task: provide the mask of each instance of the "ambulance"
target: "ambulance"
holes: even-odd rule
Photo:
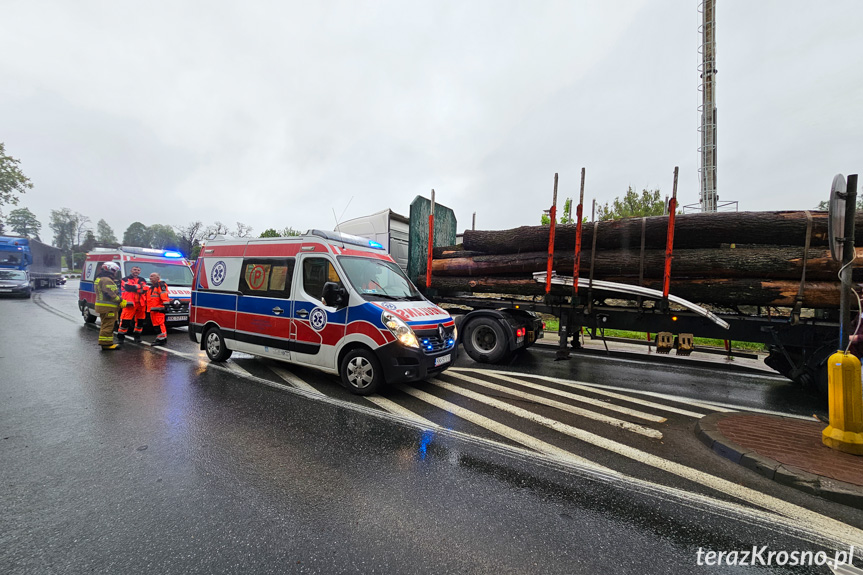
[[[117,248],[95,248],[86,255],[79,288],[79,308],[86,323],[94,323],[98,317],[95,312],[95,293],[94,284],[97,274],[103,263],[113,261],[121,266],[121,278],[130,275],[132,267],[141,267],[140,277],[149,282],[150,273],[156,272],[168,286],[169,300],[165,314],[166,327],[180,327],[188,325],[191,291],[193,276],[190,264],[178,251],[125,246]],[[145,325],[150,325],[148,317]]]
[[[234,350],[310,367],[340,376],[343,385],[353,394],[373,395],[385,384],[417,381],[440,373],[456,360],[458,333],[451,315],[425,298],[378,242],[337,232],[311,230],[303,237],[240,240],[210,240],[203,247],[197,262],[190,312],[189,335],[214,362],[224,362]]]

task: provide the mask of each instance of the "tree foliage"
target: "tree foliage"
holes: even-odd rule
[[[280,230],[277,230],[273,228],[269,228],[262,232],[259,237],[263,238],[272,237],[288,237],[299,236],[303,235],[301,231],[295,229],[289,226],[288,226]]]
[[[176,226],[174,228],[178,235],[178,249],[187,257],[193,259],[192,255],[195,247],[199,246],[199,242],[205,237],[206,231],[201,221],[194,221],[184,226]]]
[[[665,202],[662,198],[659,189],[651,190],[643,189],[640,195],[630,186],[623,198],[618,197],[614,199],[610,207],[607,201],[604,205],[597,205],[597,217],[598,221],[614,220],[632,217],[642,217],[660,215],[665,213]]]
[[[152,224],[148,229],[150,236],[150,247],[160,249],[164,249],[169,248],[174,249],[178,249],[179,245],[178,239],[174,230],[171,226],[159,224]]]
[[[26,207],[17,209],[11,211],[7,219],[7,223],[12,230],[19,235],[39,240],[39,233],[42,226],[34,214]]]
[[[18,166],[20,164],[20,160],[6,154],[4,143],[0,142],[0,207],[6,204],[17,205],[19,199],[17,195],[25,193],[28,189],[32,189],[33,185],[31,181],[25,176]]]
[[[118,241],[111,227],[104,219],[100,219],[97,223],[96,232],[96,238],[99,243],[106,246],[117,245]]]
[[[95,235],[92,230],[88,230],[85,235],[84,239],[80,247],[82,252],[86,253],[92,251],[93,248],[96,247],[97,239]]]
[[[77,245],[79,222],[86,217],[67,208],[62,208],[59,210],[51,210],[49,226],[54,234],[53,245],[67,252],[71,252],[73,246]]]
[[[124,233],[122,245],[142,247],[151,247],[151,233],[147,226],[140,222],[135,221],[131,224]]]

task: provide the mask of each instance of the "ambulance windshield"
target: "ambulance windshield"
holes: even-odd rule
[[[347,276],[348,280],[357,292],[365,299],[371,301],[386,299],[393,300],[422,300],[422,296],[404,274],[396,263],[374,258],[340,256],[339,261]]]
[[[130,275],[133,267],[141,267],[140,277],[149,282],[150,273],[158,273],[160,277],[168,286],[175,287],[191,287],[193,278],[191,269],[185,265],[173,263],[149,262],[128,261],[124,263],[124,276]]]

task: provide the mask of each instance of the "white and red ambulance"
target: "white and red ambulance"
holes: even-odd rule
[[[375,393],[383,384],[414,381],[433,376],[450,366],[457,356],[457,330],[451,315],[423,297],[381,245],[367,239],[328,231],[312,230],[302,237],[241,240],[211,240],[205,244],[196,263],[189,327],[190,338],[202,347],[213,362],[225,361],[234,350],[308,366],[341,376],[343,384],[353,393],[364,395]]]
[[[151,273],[156,272],[169,288],[169,302],[166,306],[165,319],[166,327],[180,327],[188,324],[193,274],[189,263],[179,251],[123,246],[117,248],[95,248],[86,255],[79,288],[79,308],[86,323],[94,323],[98,317],[95,313],[95,294],[94,283],[98,271],[103,263],[110,261],[118,263],[121,268],[121,278],[130,275],[132,267],[141,267],[140,277],[147,281]]]

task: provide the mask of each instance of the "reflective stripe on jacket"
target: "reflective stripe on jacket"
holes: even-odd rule
[[[133,302],[136,306],[143,304],[147,288],[146,282],[140,277],[135,277],[130,275],[122,279],[121,282],[122,292],[121,297],[125,300]]]
[[[95,288],[96,296],[95,309],[97,313],[108,312],[116,310],[122,299],[119,295],[117,286],[112,279],[103,276],[95,279]]]
[[[168,289],[166,284],[164,281],[160,281],[157,285],[150,287],[147,293],[147,310],[149,311],[155,307],[164,307],[169,302]]]

